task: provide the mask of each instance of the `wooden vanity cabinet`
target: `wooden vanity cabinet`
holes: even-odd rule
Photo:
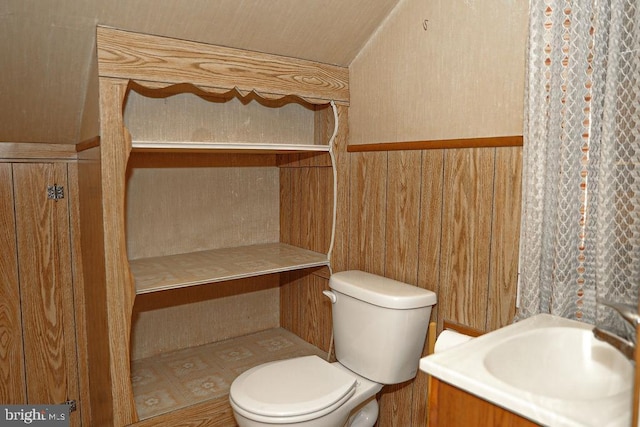
[[[481,426],[520,427],[531,427],[538,426],[538,424],[475,396],[458,388],[431,376],[429,380],[428,427],[458,427]]]
[[[336,245],[332,256],[329,251],[333,221],[333,204],[346,199],[335,190],[335,146],[346,147],[346,107],[348,103],[348,69],[324,64],[98,27],[97,34],[100,116],[100,207],[102,224],[90,240],[103,244],[97,250],[105,264],[101,277],[94,277],[93,306],[105,310],[93,333],[104,329],[106,347],[97,343],[90,351],[92,361],[104,360],[103,366],[93,366],[103,383],[96,393],[108,386],[111,395],[100,394],[107,402],[91,402],[96,425],[212,426],[234,424],[227,397],[189,406],[152,418],[141,420],[137,414],[131,379],[132,345],[136,301],[146,296],[192,289],[196,286],[229,288],[228,284],[245,279],[280,276],[280,283],[303,283],[295,272],[326,268],[334,256],[343,260],[344,245]],[[131,166],[151,162],[155,167],[171,169],[187,157],[186,166],[232,169],[237,167],[243,181],[253,166],[269,169],[276,182],[267,196],[276,202],[275,239],[268,241],[246,239],[240,231],[232,241],[203,248],[192,245],[191,239],[175,240],[176,246],[185,245],[179,252],[142,254],[145,245],[130,236],[137,231],[128,223],[132,192],[173,191],[162,185],[131,189]],[[312,114],[312,141],[249,141],[202,139],[161,140],[140,139],[128,127],[125,112],[132,89],[143,94],[173,95],[188,92],[207,98],[255,97],[277,103],[293,97],[303,101]],[[298,325],[297,317],[275,313],[284,327],[295,333],[309,325]],[[280,297],[280,303],[295,305],[298,289],[285,284],[286,291]],[[239,217],[256,208],[249,205],[237,213]],[[101,307],[97,298],[103,295],[105,300]],[[201,233],[215,239],[217,233]],[[227,177],[220,182],[233,183]]]

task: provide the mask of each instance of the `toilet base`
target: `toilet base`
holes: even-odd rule
[[[251,420],[235,412],[234,411],[234,416],[239,427],[255,427],[276,426],[299,427],[342,427],[346,425],[349,414],[343,414],[336,412],[331,413],[319,418],[298,423],[286,423],[270,424]]]
[[[285,425],[288,427],[373,427],[377,420],[379,409],[377,400],[374,396],[363,404],[356,408],[346,416],[344,414],[334,413],[312,420],[300,423],[282,424],[277,425]],[[234,415],[239,427],[257,427],[274,426],[277,424],[267,424],[250,420],[235,412]]]
[[[379,406],[376,397],[374,396],[353,410],[346,424],[347,427],[373,427],[377,420],[379,413]]]
[[[381,390],[383,385],[369,380],[354,373],[339,363],[335,362],[331,364],[347,372],[356,377],[357,381],[356,391],[343,405],[332,412],[320,417],[302,422],[298,422],[286,423],[281,420],[277,423],[260,422],[247,418],[234,409],[234,416],[239,427],[266,427],[280,425],[278,426],[297,427],[370,427],[374,425],[377,419],[378,411],[378,404],[376,398],[377,393]],[[232,408],[235,407],[232,400]]]

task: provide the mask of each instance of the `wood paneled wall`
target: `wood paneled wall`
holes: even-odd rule
[[[493,330],[510,322],[515,312],[514,307],[520,213],[521,147],[492,148],[356,153],[350,154],[349,253],[349,268],[360,269],[387,276],[438,292],[437,318],[440,326],[445,318],[485,331]]]
[[[88,389],[84,390],[89,396],[90,405],[82,412],[90,414],[91,426],[107,426],[113,423],[112,418],[113,406],[111,398],[112,392],[112,381],[110,369],[105,369],[109,364],[109,343],[105,336],[109,326],[108,313],[105,305],[107,284],[104,275],[105,268],[103,238],[103,229],[101,177],[101,162],[99,146],[80,152],[77,167],[78,196],[76,209],[80,225],[73,231],[77,232],[75,239],[80,239],[80,250],[76,268],[80,269],[84,305],[81,309],[86,321],[81,323],[82,329],[78,331],[83,348],[79,353],[86,357],[83,363],[87,370],[83,375],[89,376]]]
[[[510,323],[515,313],[515,299],[520,213],[521,171],[521,147],[446,149],[405,151],[344,153],[338,155],[339,187],[348,193],[348,199],[339,199],[336,248],[345,247],[339,256],[332,257],[333,270],[360,269],[435,291],[438,295],[438,303],[431,314],[441,330],[444,319],[486,331],[493,330]],[[289,274],[281,286],[281,325],[327,351],[331,332],[330,305],[320,292],[328,287],[328,277],[321,272]],[[383,388],[378,426],[417,426],[426,424],[426,375],[420,373],[415,380]]]
[[[349,268],[366,270],[435,291],[438,295],[438,303],[432,316],[441,330],[444,319],[487,331],[509,324],[515,312],[515,297],[520,209],[521,147],[492,148],[354,153],[350,156],[351,173],[349,215]],[[426,376],[420,373],[415,381],[383,388],[379,426],[421,425],[426,419]]]
[[[331,229],[333,221],[334,187],[334,179],[331,159],[329,153],[279,156],[280,174],[280,241],[323,253],[327,253],[331,243]],[[329,351],[331,339],[331,307],[329,301],[323,296],[322,291],[327,289],[330,272],[328,268],[305,270],[281,274],[280,299],[280,325],[325,351]],[[336,159],[343,159],[346,154],[346,134],[347,108],[338,106],[339,121],[342,125],[336,139]],[[326,141],[330,138],[325,132],[331,127],[326,125],[327,121],[333,120],[329,111],[325,109],[316,111],[316,140]],[[337,201],[338,213],[346,208],[346,193],[341,190],[340,183],[345,179],[344,175],[348,170],[345,162],[337,162],[339,188]],[[333,248],[332,264],[334,269],[344,263],[345,246],[340,241],[336,241]],[[338,220],[336,234],[342,231],[347,222]]]
[[[12,166],[8,163],[0,163],[0,192],[3,196],[0,200],[0,244],[3,249],[3,255],[0,259],[0,328],[0,380],[0,402],[7,404],[20,404],[26,402],[26,388],[24,350],[22,335],[23,331],[20,308],[20,289],[15,228],[15,216]]]

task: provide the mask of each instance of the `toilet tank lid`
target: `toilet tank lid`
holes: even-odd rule
[[[434,305],[437,300],[436,294],[431,291],[415,286],[377,275],[357,270],[350,270],[337,273],[331,275],[329,285],[331,289],[354,298],[379,306],[394,309],[409,309],[420,308]]]

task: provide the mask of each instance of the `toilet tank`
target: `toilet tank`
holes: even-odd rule
[[[415,377],[424,345],[432,306],[436,303],[436,293],[418,287],[369,273],[354,270],[341,272],[332,275],[329,284],[332,295],[332,308],[334,337],[336,357],[341,364],[358,374],[378,383],[387,384],[401,383]]]

